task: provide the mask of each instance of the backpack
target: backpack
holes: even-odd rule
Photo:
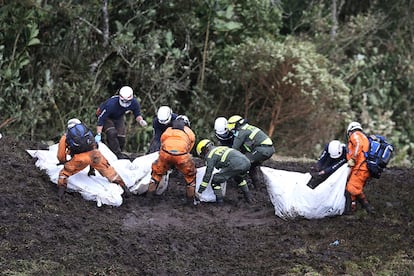
[[[69,148],[71,155],[89,151],[97,147],[95,141],[92,131],[88,128],[82,123],[78,124],[67,130],[66,135],[66,142]]]
[[[366,158],[367,166],[370,173],[371,177],[376,178],[380,178],[383,171],[386,167],[393,155],[394,149],[393,145],[387,142],[384,136],[377,135],[368,135],[369,144],[369,148],[368,152],[364,153]]]

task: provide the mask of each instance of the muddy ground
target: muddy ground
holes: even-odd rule
[[[151,201],[142,195],[128,198],[121,207],[102,206],[98,209],[96,202],[86,201],[77,193],[67,194],[62,201],[57,200],[57,186],[49,181],[47,174],[37,169],[33,160],[24,150],[43,148],[39,144],[28,142],[17,142],[4,136],[0,141],[0,275],[234,275],[341,275],[412,275],[414,271],[414,227],[414,183],[413,170],[405,168],[389,168],[380,180],[371,180],[365,190],[368,198],[378,213],[369,216],[363,209],[352,216],[340,216],[318,220],[296,219],[287,221],[277,217],[264,186],[252,191],[256,202],[249,204],[245,203],[235,187],[228,187],[225,205],[220,207],[210,203],[205,203],[196,207],[183,206],[185,187],[180,176],[172,178],[168,189],[165,194]],[[306,172],[310,163],[275,160],[265,162],[266,166],[288,170]],[[340,244],[331,244],[337,240]]]

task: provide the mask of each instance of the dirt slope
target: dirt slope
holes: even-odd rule
[[[384,274],[407,275],[414,272],[413,249],[414,179],[412,170],[400,168],[389,169],[380,180],[373,180],[366,189],[366,194],[378,212],[374,215],[368,215],[362,210],[353,216],[342,216],[317,220],[300,219],[285,221],[276,216],[264,186],[253,191],[255,202],[249,205],[245,203],[235,187],[229,187],[225,204],[221,207],[206,203],[193,208],[183,205],[185,187],[180,176],[173,178],[166,193],[152,201],[142,196],[129,197],[121,207],[96,207],[96,203],[83,200],[79,194],[67,194],[63,201],[57,200],[56,187],[44,172],[38,170],[25,150],[41,148],[39,144],[19,142],[4,137],[0,141],[0,270],[3,275],[205,275],[302,275],[310,272],[326,275],[350,274],[355,275],[371,275]],[[281,161],[273,161],[264,164],[274,168],[305,172],[310,164]],[[331,245],[337,239],[339,245]]]

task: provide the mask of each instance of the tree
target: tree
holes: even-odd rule
[[[233,47],[228,47],[227,54],[233,57],[228,64],[224,64],[222,73],[226,82],[240,90],[243,97],[243,102],[234,100],[232,106],[243,106],[243,108],[232,108],[237,112],[248,118],[254,118],[254,122],[265,128],[270,136],[278,140],[300,142],[302,152],[307,149],[312,149],[317,142],[322,142],[335,134],[336,125],[343,121],[343,117],[348,108],[347,104],[349,95],[349,90],[342,80],[329,73],[331,65],[327,59],[316,53],[314,46],[308,42],[299,41],[293,37],[289,37],[282,43],[273,42],[261,39],[248,41],[243,44]],[[280,137],[276,130],[280,128],[290,130],[284,133],[285,137]],[[296,147],[291,145],[290,149]],[[305,129],[301,127],[305,124]]]

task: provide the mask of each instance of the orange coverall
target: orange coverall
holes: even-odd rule
[[[102,176],[106,177],[109,181],[117,184],[124,188],[125,184],[122,179],[98,149],[94,149],[90,151],[85,152],[73,155],[68,162],[66,158],[70,151],[66,143],[66,135],[64,134],[61,138],[59,142],[58,148],[57,157],[60,163],[64,163],[64,168],[60,171],[58,181],[58,186],[62,186],[67,187],[67,178],[79,172],[85,168],[89,165],[93,168],[97,170]]]
[[[173,166],[183,174],[187,184],[186,193],[188,199],[193,198],[195,194],[196,172],[195,163],[190,153],[195,143],[195,135],[189,127],[185,126],[183,130],[177,129],[170,127],[161,135],[161,147],[159,153],[159,157],[152,165],[152,179],[158,184],[161,180],[162,176]]]
[[[357,197],[362,200],[366,198],[363,192],[363,188],[370,175],[365,160],[364,152],[367,152],[369,149],[369,141],[365,134],[361,131],[357,130],[349,133],[347,160],[354,159],[356,164],[351,168],[351,172],[346,186],[346,190],[350,193],[352,201],[355,201]]]

